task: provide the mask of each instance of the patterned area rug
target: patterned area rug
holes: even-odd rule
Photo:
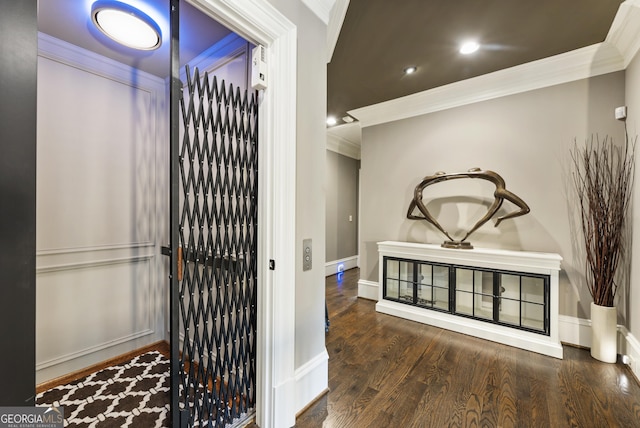
[[[51,405],[64,407],[65,427],[110,428],[130,427],[135,428],[170,427],[170,389],[169,380],[170,362],[159,352],[153,351],[135,357],[127,362],[109,367],[68,384],[59,386],[38,394],[36,398],[37,405]]]

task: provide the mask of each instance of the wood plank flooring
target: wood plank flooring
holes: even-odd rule
[[[564,346],[564,360],[556,359],[375,312],[375,302],[357,298],[358,268],[344,273],[341,282],[335,275],[326,279],[326,295],[331,325],[326,337],[326,345],[329,355],[329,392],[299,415],[296,422],[296,428],[405,427],[640,427],[640,386],[627,367],[621,364],[605,364],[592,359],[587,350]]]

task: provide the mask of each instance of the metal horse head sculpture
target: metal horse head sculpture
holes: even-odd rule
[[[466,172],[456,173],[452,173],[436,172],[434,175],[425,177],[416,187],[414,191],[414,197],[410,204],[407,214],[407,219],[420,220],[425,220],[432,224],[446,236],[450,240],[444,242],[441,246],[449,248],[462,248],[469,249],[473,248],[469,242],[465,242],[468,237],[476,230],[493,217],[500,208],[505,199],[516,205],[519,209],[499,217],[496,222],[495,227],[497,227],[503,220],[527,214],[531,211],[527,204],[519,197],[506,189],[504,179],[498,174],[492,171],[473,168]],[[449,234],[430,213],[423,202],[423,191],[428,186],[439,182],[462,178],[478,178],[492,182],[496,187],[494,194],[495,199],[485,215],[477,221],[461,240],[457,241],[452,238]],[[416,209],[420,212],[415,214]]]

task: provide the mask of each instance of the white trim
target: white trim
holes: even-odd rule
[[[361,160],[361,149],[360,145],[352,142],[348,140],[332,134],[329,132],[327,132],[327,143],[326,148],[331,151],[357,160]]]
[[[618,326],[619,338],[622,338],[619,342],[623,345],[618,347],[622,349],[621,354],[627,356],[628,360],[627,364],[636,377],[640,379],[640,343],[636,337],[632,334],[623,326]]]
[[[85,356],[96,353],[102,350],[121,344],[146,336],[153,334],[155,332],[149,328],[141,331],[106,342],[71,353],[48,360],[36,364],[36,371],[38,371],[76,359]]]
[[[303,4],[305,4],[325,25],[329,23],[331,13],[334,2],[334,0],[301,0]]]
[[[334,52],[339,36],[348,8],[350,0],[335,0],[333,7],[332,7],[329,19],[327,31],[327,63],[331,62],[332,56]]]
[[[206,71],[215,70],[242,55],[247,55],[247,61],[249,61],[247,49],[247,42],[236,34],[231,33],[190,61],[189,65],[191,69],[198,68],[202,74]],[[187,82],[186,72],[183,66],[180,69],[180,77],[183,82]]]
[[[297,412],[303,409],[326,390],[324,387],[319,388],[318,385],[326,385],[328,377],[328,366],[329,356],[326,349],[295,371],[295,407]]]
[[[294,426],[295,420],[295,228],[296,130],[297,40],[297,28],[266,0],[189,0],[189,2],[247,40],[267,48],[267,89],[260,93],[259,195],[260,199],[258,221],[261,226],[258,238],[258,280],[257,397],[256,424],[264,428]],[[269,271],[269,259],[276,260],[276,270]]]
[[[77,68],[124,84],[131,85],[131,77],[134,73],[136,77],[136,88],[154,93],[153,102],[165,92],[165,80],[103,56],[43,33],[38,32],[38,56]]]
[[[379,286],[378,282],[360,279],[358,282],[358,297],[377,301],[379,294]]]
[[[560,342],[583,347],[591,347],[591,324],[590,320],[578,318],[570,316],[560,315],[559,318],[559,336]]]
[[[295,307],[295,247],[296,143],[296,28],[272,45],[273,55],[292,59],[294,63],[289,63],[290,68],[276,73],[270,70],[272,81],[268,84],[273,96],[289,102],[274,103],[270,113],[261,115],[260,125],[265,129],[262,146],[266,174],[270,174],[271,178],[263,181],[261,195],[269,195],[273,203],[265,205],[264,211],[271,205],[271,222],[258,222],[271,228],[265,237],[266,248],[271,248],[271,258],[277,262],[276,271],[268,271],[267,259],[263,260],[265,277],[271,274],[271,281],[265,281],[266,291],[271,295],[263,297],[262,304],[271,303],[271,308],[262,307],[262,315],[257,315],[267,324],[265,329],[271,329],[271,341],[263,343],[262,353],[257,354],[271,363],[264,368],[263,378],[272,380],[273,396],[272,406],[264,405],[272,411],[269,418],[266,414],[258,425],[266,427],[282,427],[295,425]],[[268,146],[272,152],[265,157],[264,152]],[[258,407],[258,422],[262,415]]]
[[[605,42],[609,43],[616,47],[624,59],[624,67],[626,68],[633,59],[640,48],[640,0],[626,0],[620,6],[605,40]]]
[[[605,42],[551,57],[505,69],[381,103],[349,111],[348,113],[359,120],[363,128],[369,126],[405,119],[443,110],[560,84],[623,70],[625,66],[623,57],[613,45]]]
[[[359,266],[358,264],[359,256],[355,255],[350,257],[345,258],[328,262],[325,263],[325,277],[333,275]],[[342,265],[342,269],[340,269],[340,265]]]
[[[155,248],[155,244],[151,242],[133,242],[129,244],[123,244],[103,245],[97,246],[75,247],[36,250],[36,256],[47,256],[68,254],[85,253],[108,251],[141,249]]]
[[[591,344],[591,320],[568,316],[561,315],[559,321],[560,332],[559,333],[561,342],[566,344],[578,346],[586,348],[590,348]],[[617,325],[617,351],[622,357],[626,356],[628,360],[626,363],[635,375],[640,379],[640,343],[636,337],[623,325]]]
[[[391,254],[395,257],[410,259],[486,268],[545,274],[553,274],[559,271],[562,258],[559,254],[551,253],[516,251],[487,248],[460,249],[452,248],[445,248],[439,245],[391,241],[378,242],[378,252],[385,255]],[[380,278],[383,273],[380,269]]]
[[[39,266],[35,269],[37,274],[41,274],[80,269],[90,269],[96,267],[106,266],[120,264],[130,264],[142,261],[150,261],[154,256],[153,254],[146,254],[148,255],[132,256],[117,258],[83,261],[70,263],[56,264],[44,266]]]
[[[563,355],[562,345],[548,336],[517,330],[512,328],[478,321],[454,315],[431,310],[425,310],[409,305],[380,299],[376,305],[376,311],[383,313],[450,330],[492,341],[562,359]]]

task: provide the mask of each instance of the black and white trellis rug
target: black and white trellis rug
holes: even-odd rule
[[[100,428],[116,428],[124,427],[139,428],[170,427],[170,386],[169,381],[170,361],[156,350],[136,357],[127,362],[109,367],[70,383],[53,388],[37,395],[36,402],[39,406],[51,405],[64,407],[65,427]]]

